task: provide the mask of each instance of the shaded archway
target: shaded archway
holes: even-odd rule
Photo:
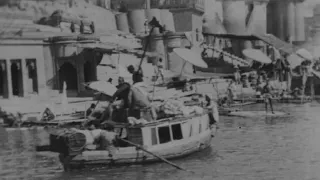
[[[60,67],[59,72],[59,76],[60,90],[62,90],[63,86],[63,82],[66,81],[67,86],[67,90],[76,90],[78,89],[77,72],[76,68],[70,63],[65,63]]]
[[[22,77],[21,66],[21,62],[12,62],[11,65],[11,72],[12,88],[12,92],[14,96],[22,96],[23,92]]]
[[[92,64],[88,61],[83,65],[84,67],[84,81],[87,82],[93,81],[93,71]]]

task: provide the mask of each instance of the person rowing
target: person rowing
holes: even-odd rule
[[[270,80],[268,79],[267,78],[265,86],[263,87],[262,94],[264,98],[265,104],[265,109],[267,113],[268,111],[268,103],[269,103],[272,114],[274,114],[272,102],[272,94],[273,88],[270,84]]]

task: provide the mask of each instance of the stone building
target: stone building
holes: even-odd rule
[[[13,96],[19,96],[24,97],[31,93],[38,93],[44,95],[45,93],[46,81],[43,75],[45,71],[44,66],[43,42],[41,38],[33,38],[23,37],[18,39],[14,38],[2,39],[0,43],[0,62],[1,66],[0,73],[0,96],[6,98],[10,98]]]
[[[164,9],[169,9],[173,14],[176,32],[180,32],[195,31],[197,28],[200,32],[201,31],[202,25],[202,17],[204,13],[205,1],[206,0],[184,0],[180,1],[170,0],[165,0],[161,1],[157,0],[151,0],[150,4],[152,9],[153,8]]]
[[[270,0],[267,7],[267,28],[268,26],[267,32],[275,35],[284,41],[287,37],[291,37],[293,41],[305,41],[305,34],[304,9],[303,4],[304,0],[284,0],[282,1]]]
[[[10,98],[14,96],[23,97],[27,97],[32,94],[37,94],[41,96],[46,96],[50,93],[59,93],[62,89],[64,80],[66,83],[68,96],[74,96],[89,95],[92,93],[85,88],[84,83],[97,80],[97,67],[105,56],[109,56],[115,47],[114,45],[103,46],[99,46],[101,37],[111,35],[77,35],[68,33],[56,32],[26,32],[19,36],[10,35],[3,37],[0,43],[0,96],[4,98]]]

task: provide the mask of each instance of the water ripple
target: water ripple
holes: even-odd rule
[[[117,180],[121,179],[126,180],[160,180],[164,179],[173,180],[193,180],[197,179],[202,180],[258,180],[273,180],[277,179],[286,180],[312,180],[319,179],[320,175],[320,148],[318,137],[320,137],[319,104],[314,104],[298,105],[289,104],[276,107],[278,111],[284,111],[291,114],[285,117],[262,117],[242,118],[222,117],[219,130],[218,135],[212,142],[212,147],[201,152],[189,156],[183,159],[175,160],[174,162],[188,169],[195,171],[197,174],[192,174],[175,169],[167,164],[159,163],[147,165],[136,165],[117,167],[88,168],[67,173],[62,170],[56,153],[35,152],[35,145],[44,142],[43,137],[47,135],[45,131],[36,129],[28,131],[18,130],[11,130],[7,132],[1,131],[0,136],[0,177],[13,180],[20,179],[25,179],[76,180],[80,179],[93,180]],[[257,105],[244,108],[248,110],[259,110],[263,108],[263,104],[259,107]]]

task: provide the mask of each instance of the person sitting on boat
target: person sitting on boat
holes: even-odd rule
[[[263,88],[262,93],[264,97],[265,103],[265,108],[267,112],[268,108],[268,103],[269,103],[271,110],[272,114],[274,114],[272,103],[272,94],[273,88],[270,84],[270,80],[268,79],[267,78],[265,86]]]
[[[50,121],[55,119],[55,115],[54,114],[50,109],[49,107],[48,107],[48,105],[42,114],[41,121]]]
[[[132,65],[131,65],[127,67],[127,70],[130,71],[128,72],[132,74],[132,78],[133,84],[140,82],[143,82],[143,73],[142,69],[138,67],[136,68]]]
[[[233,79],[232,79],[229,84],[227,91],[228,96],[229,104],[233,104],[235,96],[236,87]]]
[[[90,116],[92,112],[93,112],[96,107],[96,106],[93,102],[89,108],[88,108],[86,112],[86,116]]]
[[[113,116],[113,108],[118,106],[122,106],[116,109],[119,109],[116,111],[120,112],[124,112],[122,111],[125,110],[125,113],[123,114],[127,115],[127,110],[129,107],[129,94],[131,89],[131,85],[129,83],[125,82],[123,77],[119,77],[118,80],[118,84],[117,86],[118,90],[113,94],[112,99],[110,103],[114,104],[112,105],[114,106],[110,106],[109,113],[110,111],[109,121],[112,120]],[[117,105],[119,104],[113,103],[117,100],[120,100],[124,103],[121,105]],[[124,119],[122,118],[121,118],[122,120]]]

